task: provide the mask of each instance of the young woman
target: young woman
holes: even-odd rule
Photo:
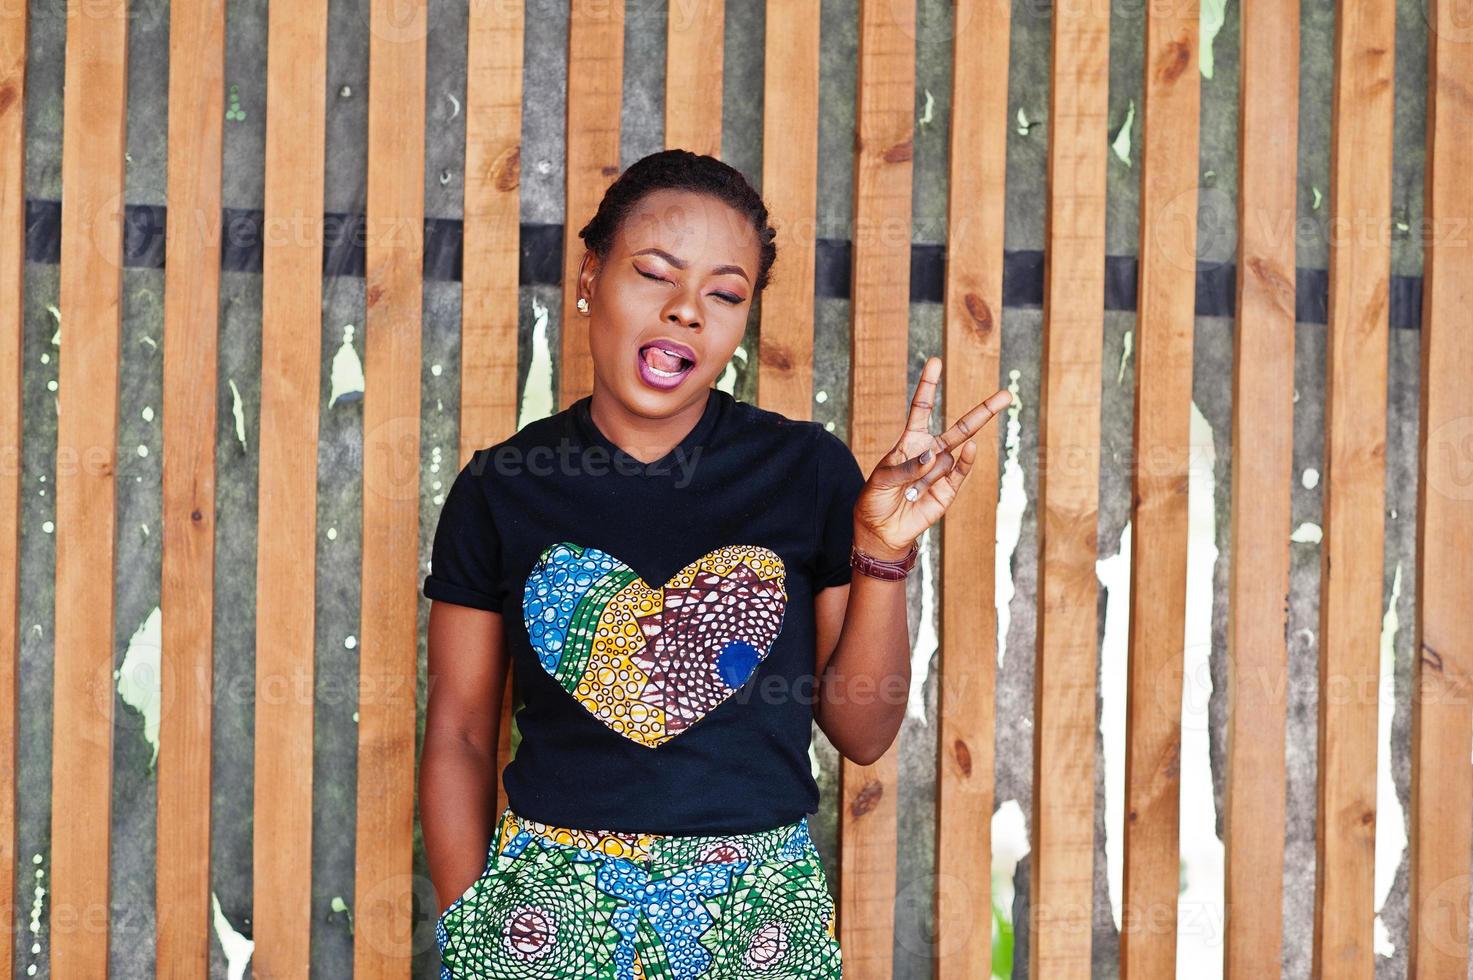
[[[776,252],[764,202],[739,172],[713,158],[673,149],[640,159],[613,183],[587,227],[576,307],[587,322],[595,380],[591,395],[475,454],[452,484],[439,519],[424,593],[430,600],[428,717],[420,769],[420,814],[431,872],[443,909],[435,925],[444,978],[651,980],[839,978],[842,966],[828,881],[807,827],[819,797],[807,754],[814,720],[843,755],[866,765],[883,755],[900,729],[910,677],[905,585],[920,533],[943,516],[977,453],[971,438],[1010,400],[1000,389],[938,437],[927,432],[941,361],[927,360],[899,440],[866,480],[845,444],[821,425],[757,408],[713,387],[743,337],[752,303],[767,283]],[[520,742],[502,774],[509,806],[494,814],[495,749],[508,656],[523,703],[516,715]]]

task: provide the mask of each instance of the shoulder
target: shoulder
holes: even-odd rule
[[[813,422],[814,435],[813,449],[823,461],[845,460],[854,461],[854,453],[846,442],[823,424]]]
[[[865,481],[864,474],[850,446],[824,423],[812,420],[791,418],[779,413],[743,401],[733,400],[732,411],[739,424],[732,429],[739,429],[760,445],[765,437],[778,445],[772,446],[775,456],[777,450],[785,448],[797,459],[801,459],[807,468],[806,479],[810,481],[817,497],[837,493],[853,497]]]
[[[746,433],[767,435],[773,438],[796,442],[811,450],[821,438],[826,436],[842,445],[843,443],[825,429],[822,424],[811,420],[795,419],[778,412],[727,395],[731,415],[735,425]]]
[[[524,424],[513,434],[497,442],[475,449],[462,472],[488,488],[495,483],[500,471],[521,472],[521,467],[509,465],[522,462],[533,449],[554,449],[568,438],[571,409],[565,409],[554,414],[538,418]]]
[[[740,431],[747,436],[765,437],[801,452],[812,461],[817,474],[822,477],[859,471],[855,455],[848,444],[825,423],[807,419],[795,419],[778,412],[727,396],[730,400],[730,412],[736,424],[732,426],[732,431]]]
[[[537,418],[524,424],[514,433],[503,440],[487,448],[488,452],[493,453],[510,449],[525,451],[538,446],[555,446],[569,437],[573,422],[572,418],[573,408],[570,406],[555,413]]]

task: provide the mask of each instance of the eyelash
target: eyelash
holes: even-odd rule
[[[716,293],[715,295],[729,305],[737,305],[741,303],[743,299],[724,293]],[[643,271],[636,268],[640,275],[652,280],[663,282],[669,282],[663,278]]]

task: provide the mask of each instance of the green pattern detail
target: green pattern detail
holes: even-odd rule
[[[597,864],[576,860],[568,850],[531,847],[520,857],[488,873],[473,885],[468,897],[445,913],[442,923],[448,937],[440,958],[453,977],[472,977],[487,980],[523,980],[577,977],[592,980],[616,980],[614,956],[619,937],[610,920],[620,904],[618,899],[599,890],[594,882]],[[542,951],[542,956],[522,962],[507,954],[507,949]]]
[[[783,977],[832,976],[837,970],[836,946],[825,930],[834,905],[814,858],[805,857],[789,861],[751,864],[734,882],[731,891],[707,902],[716,922],[700,940],[715,956],[710,974],[728,980],[766,980],[773,976],[771,961],[781,961]]]
[[[659,936],[648,919],[641,918],[636,928],[637,941],[636,945],[637,953],[645,980],[675,980],[675,972]]]
[[[568,828],[556,828],[558,837],[522,822],[511,833],[503,833],[512,811],[506,809],[498,823],[491,855],[482,876],[441,914],[435,926],[444,980],[836,980],[843,975],[839,942],[831,932],[835,909],[819,854],[808,837],[806,821],[748,834],[712,835],[660,835],[623,856],[568,842]],[[619,846],[611,832],[595,831],[604,846]]]
[[[581,599],[574,614],[554,677],[561,687],[570,693],[574,691],[585,672],[592,649],[599,619],[613,598],[638,576],[627,568],[607,573]]]

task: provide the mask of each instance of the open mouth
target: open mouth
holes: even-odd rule
[[[640,355],[646,366],[656,377],[667,378],[677,378],[694,367],[696,362],[673,351],[665,349],[657,345],[650,345],[640,349]]]

